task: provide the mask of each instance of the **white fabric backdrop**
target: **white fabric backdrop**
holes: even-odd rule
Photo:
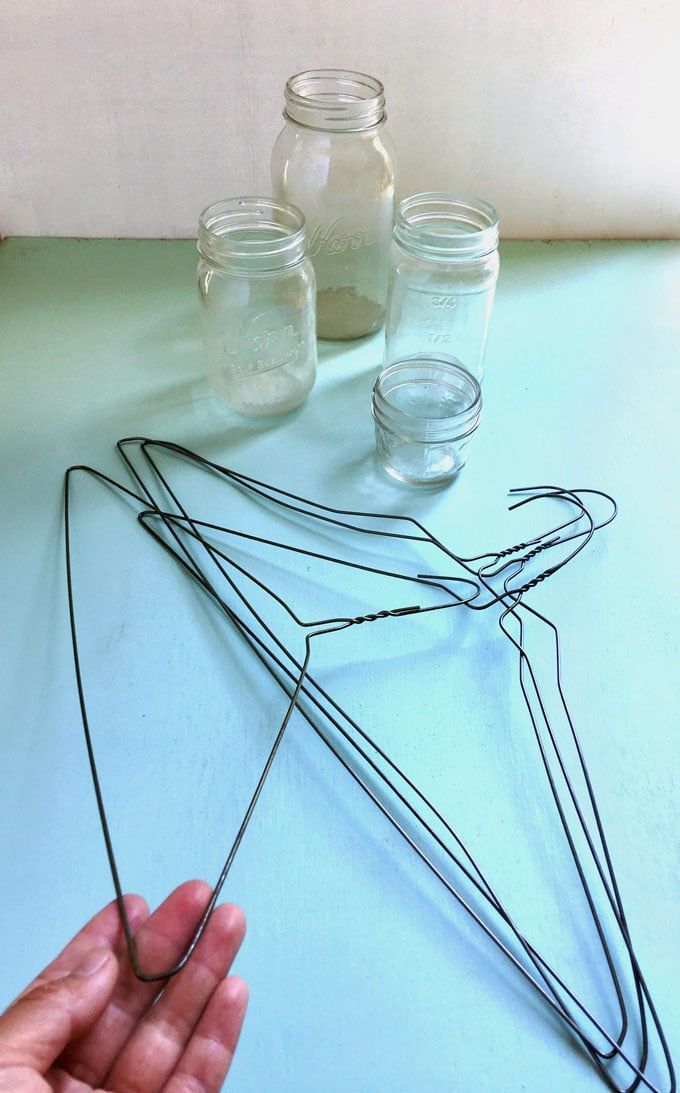
[[[239,193],[268,191],[268,155],[280,122],[285,76],[306,67],[352,67],[379,75],[386,85],[390,127],[399,151],[401,194],[432,188],[453,188],[486,197],[499,207],[506,237],[647,237],[680,235],[679,59],[680,7],[674,0],[347,0],[143,0],[0,0],[0,234],[193,236],[198,211],[211,200]]]

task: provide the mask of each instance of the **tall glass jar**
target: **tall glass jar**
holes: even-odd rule
[[[352,339],[373,333],[383,326],[385,318],[394,197],[394,173],[391,141],[385,131],[385,101],[383,85],[375,78],[360,73],[337,70],[315,70],[295,75],[288,80],[285,90],[285,124],[274,146],[271,163],[273,192],[279,199],[294,202],[304,213],[309,231],[309,252],[317,278],[317,336],[332,339]]]
[[[198,238],[198,285],[211,381],[218,394],[234,409],[248,415],[284,414],[304,402],[316,379],[315,291],[314,271],[306,252],[305,220],[299,209],[267,198],[244,197],[222,201],[208,207],[200,216]]]
[[[455,356],[473,376],[481,380],[488,329],[499,267],[498,247],[499,225],[496,210],[484,201],[441,193],[422,193],[402,201],[397,208],[392,249],[385,360],[386,364],[410,356],[439,352]]]

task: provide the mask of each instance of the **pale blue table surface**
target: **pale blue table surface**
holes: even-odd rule
[[[519,541],[555,514],[507,511],[507,488],[537,483],[603,487],[620,503],[620,516],[568,569],[535,591],[533,601],[559,623],[564,643],[564,677],[603,815],[633,937],[675,1054],[679,1058],[677,826],[677,464],[680,247],[672,243],[506,243],[488,353],[483,423],[458,483],[433,495],[400,489],[375,469],[369,392],[382,349],[381,338],[345,345],[321,344],[318,385],[301,411],[270,423],[236,418],[220,405],[204,379],[193,283],[195,250],[190,242],[15,240],[0,245],[1,764],[2,936],[0,1003],[6,1003],[112,893],[81,732],[69,642],[62,544],[62,473],[71,462],[87,462],[124,479],[113,445],[121,435],[143,434],[172,439],[244,472],[338,506],[412,512],[465,555]],[[228,1087],[234,1093],[591,1092],[604,1087],[582,1054],[458,910],[297,716],[292,722],[224,893],[246,909],[250,930],[235,967],[249,982],[252,1000]],[[78,606],[93,728],[125,887],[156,901],[187,876],[215,877],[282,710],[282,694],[262,681],[228,628],[137,528],[124,505],[90,483],[76,483]],[[612,1005],[587,954],[589,934],[517,688],[514,657],[490,619],[449,611],[445,620],[365,626],[355,643],[327,645],[315,671],[447,810],[483,861],[520,922],[574,975],[589,1000],[613,1023]],[[325,601],[322,586],[278,565],[274,577],[304,607]],[[361,589],[348,577],[345,593],[361,609]]]

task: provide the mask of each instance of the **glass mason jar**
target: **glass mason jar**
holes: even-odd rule
[[[491,205],[476,199],[458,197],[444,193],[423,193],[402,201],[397,208],[392,248],[385,359],[386,363],[414,354],[441,353],[454,356],[479,380],[483,374],[483,359],[499,266],[498,247],[499,225],[497,213]]]
[[[470,443],[480,421],[482,401],[479,383],[456,359],[441,354],[409,358],[395,362],[384,369],[375,381],[372,404],[378,457],[388,474],[400,481],[411,485],[437,487],[450,482],[465,464]]]
[[[245,197],[221,201],[205,209],[199,218],[198,249],[201,257],[198,266],[198,287],[202,310],[204,335],[212,384],[224,401],[237,411],[250,415],[284,414],[303,403],[313,386],[316,378],[315,291],[314,271],[306,253],[306,232],[303,214],[294,206],[259,197]]]
[[[360,73],[337,70],[315,70],[295,75],[288,80],[285,90],[285,124],[274,146],[271,164],[273,192],[279,199],[293,202],[302,209],[308,225],[309,251],[317,278],[317,336],[332,339],[352,339],[373,333],[382,327],[385,319],[394,197],[394,173],[391,141],[385,131],[385,102],[383,85],[375,78]]]

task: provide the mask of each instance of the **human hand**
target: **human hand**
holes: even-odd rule
[[[239,908],[229,904],[216,908],[196,949],[184,969],[165,984],[140,982],[131,970],[115,901],[99,912],[0,1017],[0,1091],[15,1093],[87,1093],[94,1090],[130,1093],[218,1093],[235,1050],[247,1003],[247,987],[238,977],[225,978],[245,933],[245,919]],[[152,914],[140,896],[125,896],[126,908],[137,943],[140,966],[151,970],[171,966],[184,952],[211,892],[204,882],[189,881],[178,888]]]

